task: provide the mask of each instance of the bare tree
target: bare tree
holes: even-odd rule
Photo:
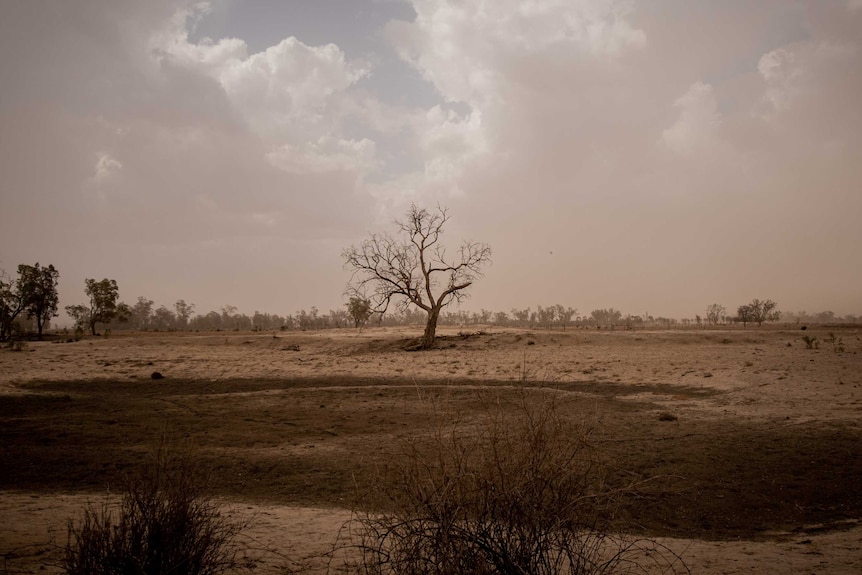
[[[708,323],[712,325],[716,325],[725,317],[726,313],[726,308],[719,304],[715,303],[709,305],[706,310],[706,319]]]
[[[467,295],[463,292],[482,274],[482,268],[491,262],[491,249],[487,244],[464,241],[461,245],[456,259],[448,259],[445,248],[440,242],[444,227],[449,218],[447,210],[439,206],[434,213],[413,204],[407,213],[406,221],[396,221],[397,236],[373,234],[359,245],[347,248],[342,254],[346,267],[354,272],[347,288],[350,295],[368,293],[375,311],[384,314],[393,301],[404,309],[414,305],[427,313],[426,327],[419,348],[427,349],[433,346],[441,309],[453,301],[460,301]]]

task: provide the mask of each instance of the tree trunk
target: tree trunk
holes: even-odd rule
[[[434,307],[430,312],[429,310],[425,329],[422,340],[420,344],[420,349],[431,349],[435,340],[437,323],[440,315],[441,307]]]

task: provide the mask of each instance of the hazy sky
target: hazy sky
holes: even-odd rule
[[[210,0],[0,0],[0,267],[12,273],[19,263],[53,264],[60,270],[61,306],[82,302],[84,278],[113,278],[129,304],[143,296],[169,306],[182,297],[202,313],[231,303],[241,311],[286,314],[316,306],[324,312],[341,306],[348,273],[342,268],[341,251],[373,231],[386,231],[411,203],[449,206],[452,219],[446,236],[453,249],[462,238],[490,243],[494,263],[463,307],[499,310],[562,303],[583,312],[613,306],[626,313],[692,317],[713,302],[733,309],[755,297],[776,299],[780,309],[862,314],[862,0]]]

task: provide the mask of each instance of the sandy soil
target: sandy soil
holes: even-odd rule
[[[158,370],[169,381],[209,382],[274,381],[329,378],[373,385],[387,377],[386,389],[413,388],[417,396],[429,385],[449,387],[518,384],[521,380],[589,397],[608,397],[650,411],[652,417],[664,413],[698,425],[738,423],[802,432],[812,425],[857,433],[862,427],[862,333],[855,328],[836,331],[846,350],[839,353],[827,341],[829,330],[805,332],[821,340],[820,349],[807,349],[797,329],[766,329],[690,331],[534,331],[486,328],[481,335],[445,328],[437,351],[404,352],[404,338],[418,336],[417,329],[377,329],[299,334],[141,334],[89,339],[73,343],[33,342],[22,352],[0,351],[0,405],[17,397],[47,397],[58,392],[46,381],[86,386],[99,382],[139,382],[143,387],[160,385],[149,377]],[[693,572],[708,574],[755,573],[862,573],[862,517],[856,516],[825,525],[809,524],[731,542],[664,537],[661,541],[682,555]],[[58,492],[7,481],[0,495],[0,553],[4,561],[3,573],[55,573],[67,521],[94,493]],[[267,503],[233,498],[228,509],[256,518],[248,535],[255,544],[256,573],[281,573],[285,565],[309,570],[322,568],[320,556],[333,543],[350,512],[335,507]],[[288,394],[290,389],[253,389],[247,393]]]

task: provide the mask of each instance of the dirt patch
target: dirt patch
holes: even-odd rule
[[[696,332],[494,331],[490,333],[444,333],[437,350],[404,352],[405,343],[418,335],[415,330],[366,330],[313,334],[146,334],[68,343],[33,343],[25,353],[0,353],[0,485],[4,517],[34,517],[61,530],[65,524],[64,497],[95,496],[115,487],[137,467],[163,434],[197,447],[215,495],[251,508],[342,510],[350,507],[357,489],[399,451],[402,440],[430,433],[442,421],[470,423],[487,407],[523,394],[556,395],[572,418],[588,420],[596,428],[592,440],[618,478],[643,480],[638,495],[625,501],[617,520],[621,530],[668,539],[701,552],[697,572],[723,572],[756,564],[758,572],[784,573],[774,565],[823,572],[813,557],[845,557],[844,549],[859,549],[862,512],[862,343],[854,330],[842,334],[848,351],[807,350],[795,330]],[[16,528],[0,527],[0,551],[21,564],[40,565],[43,551],[26,546]],[[827,563],[829,572],[859,573],[858,562]],[[750,554],[772,553],[773,562],[759,565]],[[29,504],[46,504],[37,514]],[[156,370],[165,378],[150,379]]]

